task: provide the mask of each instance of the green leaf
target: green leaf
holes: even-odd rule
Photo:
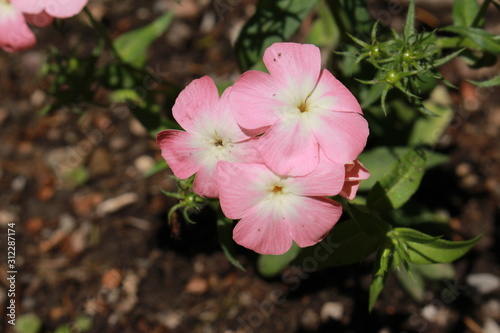
[[[500,75],[497,76],[491,79],[484,81],[476,81],[468,80],[472,83],[477,86],[482,87],[488,87],[499,86],[500,84]]]
[[[426,278],[433,280],[441,280],[452,279],[456,276],[456,272],[452,264],[448,263],[431,264],[427,264],[419,265],[410,263],[411,271],[421,275]]]
[[[382,176],[368,194],[367,201],[368,206],[373,209],[380,212],[389,211],[401,207],[414,193],[417,189],[423,176],[426,163],[426,151],[418,147],[413,149],[404,155],[395,163],[390,171]]]
[[[414,35],[415,31],[415,0],[411,0],[409,6],[406,19],[403,33],[403,37],[405,41],[408,41],[410,37]]]
[[[91,330],[92,329],[93,319],[87,316],[81,315],[75,319],[74,326],[78,333],[79,332],[86,332]]]
[[[236,258],[236,252],[234,246],[234,242],[232,237],[233,221],[227,218],[223,217],[219,217],[217,221],[217,231],[220,245],[224,253],[230,262],[236,267],[243,271],[247,271]]]
[[[415,146],[423,144],[433,145],[437,142],[444,132],[453,118],[453,111],[451,106],[441,106],[429,100],[422,102],[425,108],[438,115],[437,117],[428,117],[430,116],[421,117],[415,121],[414,125],[411,132],[408,144],[411,146]]]
[[[372,280],[370,285],[369,294],[369,311],[371,311],[383,288],[384,284],[392,265],[392,261],[393,255],[392,250],[388,248],[384,248],[384,249],[380,251],[375,263],[373,271]]]
[[[257,262],[257,266],[259,273],[265,277],[272,277],[277,275],[295,259],[302,249],[293,241],[292,247],[285,253],[281,255],[260,255]]]
[[[373,237],[379,237],[383,235],[389,231],[390,225],[386,222],[381,219],[376,213],[369,211],[366,206],[361,206],[350,204],[348,204],[348,210],[353,219],[359,226],[362,231],[367,234]]]
[[[391,233],[392,237],[394,237],[398,239],[402,239],[406,241],[410,241],[414,243],[425,244],[431,243],[441,238],[441,236],[431,236],[423,233],[414,229],[408,228],[395,228]]]
[[[453,6],[453,21],[454,25],[461,26],[471,26],[480,8],[477,0],[455,0]]]
[[[119,55],[121,60],[137,68],[142,68],[146,62],[147,50],[154,40],[161,36],[168,28],[172,21],[174,16],[173,12],[168,12],[146,26],[123,34],[114,40],[113,44]]]
[[[403,228],[397,228],[393,231],[397,236],[398,238],[404,242],[408,256],[408,260],[413,263],[420,264],[449,263],[461,257],[472,248],[479,239],[480,236],[470,240],[456,242],[445,240],[422,233],[413,229]]]
[[[492,52],[497,54],[500,53],[500,41],[497,40],[494,35],[482,29],[478,28],[459,26],[448,26],[440,29],[441,31],[452,32],[460,35],[466,38],[471,42],[477,45],[484,51]]]
[[[381,146],[364,152],[357,158],[370,172],[370,177],[366,180],[361,181],[359,189],[361,191],[365,191],[371,189],[380,178],[391,169],[392,165],[401,157],[410,151],[411,147],[393,147]],[[428,156],[426,170],[446,162],[448,160],[448,156],[437,152],[428,152],[427,155]]]
[[[404,289],[405,289],[412,298],[421,303],[424,299],[424,295],[425,291],[424,281],[421,275],[410,267],[409,271],[401,264],[395,271],[396,276]]]
[[[15,331],[18,333],[37,333],[41,330],[42,324],[42,323],[40,319],[37,315],[33,314],[24,314],[26,315],[21,315],[17,320],[16,326],[15,327]]]
[[[333,228],[323,241],[311,247],[304,248],[293,262],[293,264],[306,268],[310,265],[314,264],[314,268],[318,269],[341,266],[359,263],[369,255],[374,252],[381,242],[380,238],[369,235],[362,231],[358,223],[351,219],[346,221],[340,222]]]
[[[306,41],[308,43],[316,45],[320,47],[326,47],[331,50],[339,43],[340,39],[340,34],[339,29],[333,17],[331,12],[323,1],[319,1],[317,8],[317,12],[319,16],[314,22],[311,29]]]
[[[307,1],[297,0],[261,0],[258,3],[255,13],[245,25],[242,30],[238,38],[235,46],[236,56],[240,67],[243,72],[248,70],[260,61],[265,49],[275,42],[280,42],[285,41],[292,37],[301,25],[302,21],[316,5],[318,0]]]

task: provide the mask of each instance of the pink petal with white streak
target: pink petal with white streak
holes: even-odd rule
[[[318,164],[319,158],[319,149],[318,144],[307,122],[303,118],[307,116],[297,115],[297,116],[285,118],[273,125],[263,136],[259,138],[259,150],[263,159],[265,164],[272,170],[280,175],[302,176],[307,174],[314,170]]]
[[[272,77],[289,90],[293,91],[300,90],[306,92],[301,98],[305,99],[313,90],[318,80],[321,68],[321,56],[319,48],[317,46],[309,44],[288,43],[275,43],[268,47],[264,53],[263,60]]]
[[[34,35],[27,25],[24,17],[22,13],[14,7],[7,3],[7,4],[0,2],[0,47],[8,52],[20,52],[31,48],[35,46],[36,40]]]
[[[221,207],[226,217],[233,219],[240,219],[256,206],[260,202],[264,199],[267,194],[266,184],[278,179],[266,166],[259,164],[233,163],[222,161],[218,163],[218,178],[219,196]]]

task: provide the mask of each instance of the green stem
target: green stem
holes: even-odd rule
[[[482,4],[480,8],[471,25],[473,27],[478,27],[478,25],[481,19],[484,15],[485,14],[488,7],[491,2],[491,0],[485,0]]]
[[[122,63],[122,60],[119,54],[115,48],[113,42],[108,34],[106,30],[101,23],[96,20],[86,6],[85,8],[84,6],[84,13],[86,14],[90,21],[92,26],[97,32],[99,36],[103,39],[107,47],[108,47],[116,61]]]

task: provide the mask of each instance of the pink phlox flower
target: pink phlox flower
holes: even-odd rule
[[[312,246],[323,239],[338,221],[342,213],[341,205],[325,196],[337,195],[344,184],[344,165],[333,163],[324,158],[319,163],[316,169],[306,176],[293,177],[276,174],[263,164],[218,162],[218,173],[219,197],[222,211],[230,219],[241,219],[233,230],[233,238],[235,242],[258,253],[275,255],[282,254],[289,250],[293,241],[301,247]]]
[[[252,135],[264,134],[259,139],[258,149],[266,165],[277,173],[298,176],[305,175],[313,170],[318,165],[320,150],[333,162],[345,164],[356,159],[365,146],[368,134],[368,126],[359,104],[354,96],[327,69],[321,70],[321,57],[319,48],[313,45],[292,43],[275,43],[264,52],[263,60],[270,74],[253,70],[245,73],[236,81],[230,95],[230,102],[235,109],[235,118],[239,125],[248,133]]]
[[[62,18],[66,18],[71,17],[81,12],[84,7],[88,2],[88,0],[10,0],[11,3],[17,8],[24,13],[31,14],[38,14],[44,11],[49,15],[53,17]]]
[[[351,200],[355,197],[361,181],[369,178],[370,174],[368,170],[357,160],[351,161],[353,162],[345,164],[345,182],[343,187],[339,194],[347,199]]]
[[[37,14],[24,14],[26,21],[30,24],[39,27],[47,27],[51,25],[54,19],[53,17],[48,14],[44,11],[41,12]]]
[[[175,176],[181,179],[185,179],[196,173],[193,190],[201,196],[214,198],[218,197],[218,192],[216,180],[217,170],[217,161],[244,162],[258,162],[260,158],[257,151],[254,147],[255,140],[242,132],[235,120],[227,102],[227,98],[230,88],[226,89],[220,99],[216,86],[210,77],[205,76],[190,83],[179,95],[172,110],[174,118],[185,131],[175,130],[165,130],[157,134],[157,142],[161,150],[161,154],[168,164]]]
[[[33,47],[36,43],[36,39],[34,35],[27,25],[22,12],[10,4],[0,1],[0,47],[8,52],[19,52]]]

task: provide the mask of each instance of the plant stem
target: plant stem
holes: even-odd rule
[[[103,39],[106,45],[109,49],[110,50],[112,55],[118,62],[122,63],[122,60],[119,54],[115,48],[113,42],[108,34],[106,30],[101,23],[96,20],[86,6],[85,8],[84,6],[84,10],[83,10],[89,19],[93,28],[97,31],[98,35]]]
[[[471,25],[473,27],[478,27],[479,22],[486,12],[487,9],[491,1],[492,0],[485,0],[482,4],[480,8]]]

